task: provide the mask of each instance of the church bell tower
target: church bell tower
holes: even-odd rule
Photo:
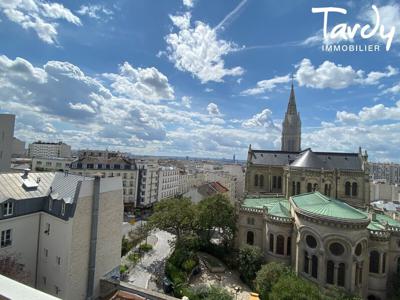
[[[293,83],[292,81],[291,89],[288,106],[282,126],[281,150],[291,152],[297,152],[301,151],[301,124],[300,115],[297,111],[295,96]]]

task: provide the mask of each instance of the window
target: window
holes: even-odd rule
[[[306,242],[307,246],[314,249],[315,247],[316,249],[317,243],[317,242],[315,238],[311,235],[307,235],[306,238]]]
[[[313,184],[309,183],[307,185],[307,192],[312,192],[312,185]]]
[[[400,274],[400,256],[397,260],[397,274]]]
[[[345,250],[342,244],[335,242],[331,244],[330,243],[329,249],[332,254],[336,256],[341,256],[344,252]]]
[[[338,286],[340,286],[344,287],[345,285],[345,265],[344,263],[340,263],[338,269],[338,277],[337,282]]]
[[[56,259],[57,264],[60,265],[61,265],[61,257],[57,256]]]
[[[255,223],[255,219],[251,217],[248,217],[247,220],[247,224],[250,225],[254,225]]]
[[[304,269],[303,267],[304,272],[308,274],[309,272],[309,257],[307,252],[305,250],[304,255]]]
[[[358,183],[354,182],[352,184],[352,196],[357,196],[358,191],[357,188],[357,184]]]
[[[290,256],[291,254],[291,237],[288,237],[287,240],[287,256]]]
[[[272,186],[274,189],[277,188],[277,177],[275,176],[273,176],[273,186]]]
[[[317,191],[318,189],[318,185],[316,182],[313,186],[313,192]]]
[[[296,184],[294,180],[292,183],[292,195],[296,195],[296,191],[295,188]]]
[[[258,186],[258,176],[257,173],[254,177],[254,186]]]
[[[9,216],[13,214],[13,203],[11,202],[7,202],[3,204],[3,216]]]
[[[65,215],[65,211],[66,205],[63,201],[62,203],[61,210],[61,215],[64,216]]]
[[[350,196],[351,192],[350,189],[351,191],[351,186],[350,182],[346,182],[345,185],[345,194],[346,196]]]
[[[378,252],[374,250],[370,252],[370,261],[369,272],[372,273],[379,273],[379,256],[380,256],[379,252]]]
[[[329,284],[334,284],[334,265],[333,261],[329,260],[327,263],[327,273],[326,282]]]
[[[53,204],[53,200],[49,198],[49,207],[48,208],[50,212],[52,209]]]
[[[264,176],[262,175],[261,174],[259,179],[260,181],[260,187],[263,187],[264,185]]]
[[[253,245],[254,243],[254,232],[250,231],[247,232],[247,237],[246,241],[248,245]]]
[[[312,258],[312,265],[311,276],[315,278],[316,280],[318,277],[318,259],[316,255],[313,255]]]
[[[47,280],[48,279],[44,276],[42,277],[43,281],[43,285],[46,286]]]
[[[277,246],[276,253],[282,255],[284,255],[284,237],[282,235],[278,235],[277,238]]]
[[[45,225],[45,229],[44,233],[48,235],[50,234],[50,223],[46,223]]]
[[[1,231],[1,245],[2,249],[4,247],[10,246],[12,244],[11,229],[9,229]]]
[[[274,250],[274,235],[272,234],[270,234],[269,239],[269,248],[270,252],[273,252]]]
[[[383,254],[382,263],[382,273],[384,274],[386,271],[386,253]]]
[[[48,255],[48,249],[46,248],[44,248],[44,257],[46,257],[47,259]]]
[[[59,295],[60,291],[61,291],[59,287],[57,286],[55,286],[55,294],[58,295]]]
[[[300,182],[297,182],[297,194],[300,194]]]
[[[357,247],[356,245],[355,254],[356,256],[360,256],[362,252],[362,247],[361,243],[358,243]]]
[[[280,176],[278,176],[277,188],[280,189],[282,189],[282,177]]]
[[[331,184],[325,184],[324,193],[326,196],[330,196],[331,194]]]

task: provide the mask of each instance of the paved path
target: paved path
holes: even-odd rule
[[[141,221],[137,221],[135,224],[131,225],[131,224],[127,222],[123,222],[122,227],[122,235],[126,237],[126,238],[130,237],[128,235],[130,231],[135,230],[141,226],[142,226],[142,222],[143,222],[143,227],[146,223],[146,221]]]
[[[174,239],[173,235],[167,232],[163,231],[157,231],[152,234],[157,238],[157,242],[153,248],[150,252],[146,253],[139,263],[132,269],[128,275],[128,282],[136,286],[143,288],[148,288],[148,284],[152,274],[155,274],[161,268],[162,268],[166,258],[167,258],[172,250],[168,242]]]

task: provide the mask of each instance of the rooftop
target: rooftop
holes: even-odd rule
[[[250,208],[267,209],[269,214],[280,217],[291,217],[290,210],[290,203],[286,198],[282,197],[269,198],[267,197],[255,198],[249,197],[244,200],[242,207]]]
[[[325,196],[318,192],[314,192],[293,196],[291,198],[292,202],[295,206],[297,208],[302,211],[312,215],[333,218],[339,220],[351,220],[355,221],[358,220],[362,221],[363,220],[367,221],[369,216],[357,209],[339,200]]]

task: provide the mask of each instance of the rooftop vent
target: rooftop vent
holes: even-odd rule
[[[23,179],[23,183],[22,186],[23,186],[25,190],[37,190],[38,186],[38,183],[36,181],[26,178],[27,179]]]

